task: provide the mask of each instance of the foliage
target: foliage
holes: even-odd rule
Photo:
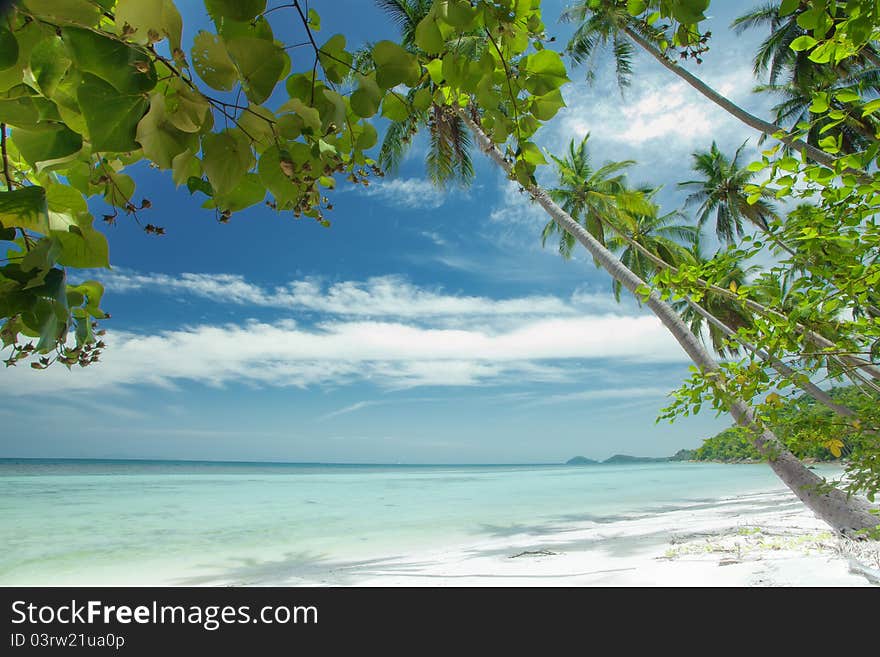
[[[774,432],[798,458],[825,461],[850,458],[864,452],[877,451],[877,436],[861,431],[850,424],[843,422],[830,410],[805,394],[780,403],[772,424]],[[693,460],[761,460],[763,456],[755,449],[749,433],[739,428],[729,428],[707,439],[694,453]],[[877,415],[877,399],[867,396],[852,386],[831,389],[830,395],[836,401],[867,415]]]
[[[341,34],[318,42],[320,17],[297,2],[285,6],[299,23],[310,52],[299,50],[293,62],[286,46],[275,38],[265,0],[242,3],[205,0],[215,31],[199,31],[188,50],[182,42],[182,17],[172,0],[108,0],[101,2],[50,2],[24,0],[10,10],[0,36],[0,118],[3,146],[3,190],[0,194],[0,239],[7,243],[5,263],[0,269],[0,337],[11,352],[6,365],[34,357],[33,367],[41,369],[56,361],[66,365],[94,363],[103,345],[94,335],[95,321],[108,317],[101,309],[102,284],[94,280],[70,281],[79,269],[106,268],[110,263],[107,239],[96,227],[92,209],[104,205],[103,221],[112,225],[121,215],[133,217],[148,234],[164,235],[166,228],[140,221],[153,202],[138,199],[135,182],[125,169],[143,161],[170,173],[176,185],[206,196],[204,204],[221,221],[250,206],[265,203],[277,211],[306,216],[328,225],[325,213],[333,207],[326,195],[341,174],[358,184],[378,170],[368,152],[377,142],[377,131],[366,119],[400,98],[392,89],[400,84],[415,84],[423,73],[415,57],[389,41],[374,44],[375,70],[364,77],[357,94],[348,96],[339,85],[351,70],[352,57]]]

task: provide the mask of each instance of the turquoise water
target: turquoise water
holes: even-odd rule
[[[639,514],[751,492],[780,490],[780,484],[767,466],[677,463],[634,465],[579,466],[377,466],[115,461],[25,461],[0,459],[0,585],[95,584],[198,584],[229,580],[243,567],[294,572],[324,564],[405,554],[521,532],[538,531],[583,521],[607,522],[625,514]]]

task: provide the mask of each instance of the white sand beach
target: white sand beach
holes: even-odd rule
[[[223,584],[402,586],[880,586],[880,544],[839,540],[788,492],[744,496],[626,519],[581,521],[568,526],[522,527],[520,532],[501,535],[479,543],[406,556],[350,563],[321,563],[286,573],[276,570],[274,581],[267,581],[265,566],[254,580],[228,580]]]

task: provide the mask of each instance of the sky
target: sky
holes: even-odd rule
[[[364,188],[341,183],[333,193],[330,229],[258,205],[221,224],[184,188],[175,189],[169,174],[140,165],[129,171],[153,206],[141,219],[167,228],[165,237],[147,236],[129,220],[107,228],[113,270],[94,273],[107,287],[102,307],[111,314],[102,364],[69,372],[59,365],[41,373],[22,366],[2,371],[0,457],[121,458],[384,463],[558,463],[578,454],[599,459],[618,453],[659,456],[695,446],[731,422],[708,411],[672,424],[654,422],[669,395],[688,375],[689,360],[656,319],[630,299],[614,302],[610,280],[583,251],[567,262],[539,239],[546,217],[476,151],[476,179],[468,189],[437,190],[424,176],[425,138],[418,137],[399,171]],[[666,212],[682,207],[686,195],[675,184],[691,178],[689,154],[716,141],[728,154],[748,139],[751,155],[757,135],[704,99],[645,54],[636,56],[632,86],[621,96],[607,57],[594,61],[596,80],[589,86],[584,68],[573,68],[563,92],[567,105],[537,136],[538,144],[555,154],[589,132],[592,161],[634,159],[630,182],[664,186],[657,198]],[[711,49],[695,72],[707,83],[755,113],[768,117],[769,99],[752,94],[751,56],[764,34],[735,35],[727,28],[733,18],[757,3],[715,1],[710,10]],[[393,24],[368,0],[312,1],[322,17],[322,37],[344,32],[350,45],[396,37]],[[209,23],[200,2],[178,0],[185,21],[184,44]],[[565,2],[544,0],[544,21],[561,48],[573,28],[557,21]],[[284,8],[272,14],[277,37],[294,42],[293,17]],[[292,49],[294,69],[312,66],[306,50]],[[546,166],[539,179],[552,184],[554,171]]]

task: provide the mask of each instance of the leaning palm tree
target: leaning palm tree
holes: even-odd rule
[[[618,47],[623,38],[638,46],[657,60],[662,65],[704,96],[750,127],[765,135],[776,136],[786,145],[804,154],[811,159],[827,166],[833,166],[835,158],[816,147],[791,135],[780,126],[764,120],[746,111],[712,88],[673,59],[661,46],[672,41],[663,31],[648,24],[647,20],[629,15],[627,0],[578,0],[574,5],[563,12],[560,20],[579,24],[567,47],[567,51],[576,62],[588,61],[599,48],[610,45],[613,50],[619,79],[627,81],[631,70],[631,49]]]
[[[817,81],[818,77],[846,77],[854,73],[853,69],[876,68],[880,63],[877,50],[870,42],[856,55],[834,65],[816,63],[809,58],[809,50],[793,50],[790,46],[798,38],[810,33],[798,23],[800,17],[812,8],[808,3],[802,2],[792,11],[784,16],[779,15],[781,2],[773,0],[752,9],[735,19],[731,26],[737,34],[756,29],[766,29],[769,34],[761,44],[753,60],[755,77],[762,78],[766,73],[770,86],[779,83],[781,78],[785,82],[804,88]]]
[[[377,159],[378,163],[385,171],[392,173],[396,171],[408,152],[414,136],[426,128],[429,138],[429,147],[425,157],[426,169],[430,180],[437,185],[452,182],[465,186],[469,185],[474,176],[473,164],[470,153],[471,147],[470,134],[460,117],[432,102],[426,109],[413,108],[413,102],[420,87],[408,90],[407,101],[412,110],[403,120],[389,122]],[[419,50],[415,44],[415,31],[418,24],[429,13],[434,0],[375,0],[377,4],[399,28],[402,46],[411,52],[418,54]],[[370,43],[355,54],[354,68],[363,72],[368,71],[374,66],[371,56],[372,48]],[[458,49],[479,49],[479,43],[472,38],[456,44]],[[424,85],[430,85],[429,79]]]
[[[780,101],[770,109],[774,112],[776,123],[794,131],[800,125],[810,125],[806,138],[808,143],[816,145],[827,132],[824,127],[830,123],[828,119],[818,120],[816,115],[812,112],[815,91],[829,93],[829,108],[843,116],[837,130],[841,138],[839,147],[842,153],[854,153],[868,149],[877,139],[876,135],[880,129],[880,121],[872,114],[864,115],[860,108],[849,103],[839,102],[834,93],[843,89],[860,88],[870,97],[876,96],[880,85],[880,70],[875,69],[857,71],[853,76],[834,80],[830,83],[823,83],[810,88],[791,83],[758,85],[753,89],[757,93],[769,93],[780,97]]]
[[[758,423],[756,416],[745,400],[731,393],[726,401],[730,412],[739,425],[753,431],[753,443],[760,452],[768,457],[770,467],[805,504],[837,531],[848,533],[853,529],[873,528],[878,524],[868,505],[838,489],[825,487],[823,479],[812,472],[784,446],[768,427]],[[555,202],[546,191],[535,182],[524,184],[525,190],[547,213],[560,228],[581,243],[608,274],[631,293],[642,299],[646,307],[651,310],[679,343],[698,368],[711,377],[722,377],[722,370],[713,356],[690,331],[677,312],[654,290],[643,296],[642,291],[646,289],[645,281],[627,267],[606,248],[577,220]],[[482,130],[477,112],[470,108],[457,110],[473,134],[478,147],[507,175],[513,176],[513,166],[488,135]]]
[[[773,108],[776,123],[793,131],[799,123],[811,126],[806,138],[808,144],[817,145],[828,120],[817,121],[811,110],[815,92],[829,92],[829,107],[844,116],[838,131],[843,139],[839,149],[846,154],[866,149],[876,140],[877,122],[873,116],[862,116],[861,109],[835,99],[834,92],[844,89],[858,89],[863,98],[873,98],[880,94],[880,73],[877,68],[875,47],[869,43],[857,56],[847,58],[838,64],[818,63],[811,60],[809,50],[793,50],[790,45],[797,39],[810,33],[797,22],[810,7],[807,3],[801,3],[789,14],[780,17],[780,1],[770,1],[740,16],[731,25],[738,34],[751,29],[767,29],[769,34],[760,46],[753,60],[755,77],[762,79],[767,74],[767,82],[756,87],[754,92],[780,95],[781,101]]]
[[[695,226],[681,221],[686,217],[680,210],[660,214],[660,207],[650,202],[648,211],[629,213],[628,220],[621,226],[622,230],[608,240],[609,249],[616,252],[622,263],[643,279],[648,280],[658,271],[657,264],[644,254],[645,249],[665,262],[675,265],[685,260],[689,250],[698,241],[699,229]],[[620,300],[622,287],[619,281],[613,281],[613,290],[616,300]],[[649,200],[660,190],[651,190],[646,196]]]
[[[692,154],[693,159],[692,170],[701,175],[701,179],[679,183],[679,187],[687,187],[695,189],[686,199],[686,206],[698,205],[697,223],[701,228],[714,217],[715,233],[722,242],[732,243],[736,237],[744,234],[744,221],[748,221],[766,232],[770,220],[776,217],[776,212],[768,200],[773,195],[768,191],[761,192],[764,196],[751,204],[744,189],[757,174],[740,165],[739,158],[746,143],[742,144],[736,151],[732,159],[726,156],[714,141],[708,151],[699,151]]]
[[[573,139],[569,142],[568,151],[563,159],[550,155],[556,166],[558,186],[547,191],[552,199],[587,229],[599,242],[604,244],[608,224],[617,225],[627,222],[626,215],[630,212],[650,212],[651,205],[642,192],[627,188],[625,171],[636,163],[631,160],[608,162],[597,168],[593,166],[588,147],[590,135],[588,132],[579,143]],[[554,235],[559,235],[559,253],[566,259],[571,257],[576,241],[571,234],[561,229],[557,223],[551,220],[547,223],[542,232],[542,246]]]

